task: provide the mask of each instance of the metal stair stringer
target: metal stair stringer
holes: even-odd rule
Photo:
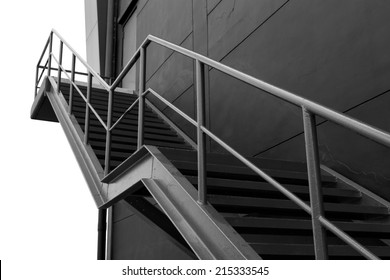
[[[259,255],[252,248],[227,222],[210,204],[200,205],[197,201],[197,192],[193,185],[185,178],[155,146],[144,146],[135,153],[103,179],[107,203],[102,207],[107,207],[133,193],[145,186],[158,204],[178,230],[199,259],[260,259]]]
[[[64,131],[68,141],[71,147],[85,179],[95,202],[98,208],[102,206],[107,199],[102,195],[103,186],[101,179],[103,176],[103,170],[92,148],[88,145],[84,145],[82,140],[84,135],[77,121],[73,116],[68,114],[68,105],[62,94],[57,94],[57,83],[53,77],[46,77],[34,101],[31,111],[31,119],[41,119],[42,114],[46,115],[48,114],[42,111],[50,111],[50,116],[54,110],[55,118],[51,116],[51,121],[58,121],[61,125]],[[51,108],[48,104],[45,108],[42,108],[41,104],[47,104],[47,100],[50,102]]]

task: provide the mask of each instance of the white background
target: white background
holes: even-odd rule
[[[0,257],[2,261],[3,273],[12,271],[16,279],[62,279],[49,274],[50,267],[57,266],[64,268],[63,263],[76,264],[86,260],[95,260],[97,244],[97,209],[76,160],[59,123],[30,120],[30,110],[33,102],[35,67],[51,29],[54,28],[85,58],[85,39],[84,0],[23,0],[21,1],[3,1],[0,10],[0,63],[1,78],[0,119],[1,123],[0,146],[1,150],[0,159],[1,165],[0,172]]]

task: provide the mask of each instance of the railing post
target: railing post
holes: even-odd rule
[[[49,51],[49,55],[48,60],[49,60],[48,65],[48,69],[47,76],[50,76],[51,74],[51,69],[52,53],[53,37],[53,32],[51,32],[50,35]]]
[[[38,90],[38,83],[39,69],[39,65],[40,67],[39,62],[36,68],[36,72],[35,85],[34,97],[37,96]],[[43,69],[42,71],[44,71]]]
[[[90,110],[89,106],[91,97],[92,79],[92,75],[89,71],[88,73],[88,77],[87,94],[87,99],[85,115],[85,120],[84,139],[84,143],[87,144],[88,144],[89,134],[89,128],[90,114]]]
[[[138,134],[137,149],[139,149],[143,146],[144,140],[144,99],[145,97],[141,94],[143,94],[145,90],[145,86],[146,80],[145,82],[146,68],[146,47],[142,47],[140,50],[140,65],[139,86],[139,97],[138,128]]]
[[[205,79],[204,81],[205,66],[203,63],[196,59],[196,83],[197,105],[197,143],[198,151],[197,149],[198,169],[198,203],[203,205],[207,203],[207,188],[206,181],[207,177],[206,170],[206,134],[202,131],[201,127],[206,125],[205,124],[206,117],[205,112]]]
[[[76,57],[73,53],[72,58],[71,75],[70,89],[69,92],[69,102],[68,113],[71,114],[72,114],[73,100],[73,83],[75,80],[75,71]]]
[[[58,74],[57,91],[58,94],[60,92],[61,80],[61,76],[62,72],[61,68],[62,64],[63,48],[63,41],[60,41],[59,57]]]
[[[106,125],[107,127],[106,136],[105,157],[105,164],[104,175],[107,175],[110,171],[110,167],[111,147],[111,131],[113,110],[114,94],[113,95],[114,89],[110,89],[108,97],[107,121]]]
[[[310,194],[310,200],[312,212],[312,221],[314,245],[316,259],[327,259],[328,255],[326,235],[326,232],[319,219],[319,218],[324,216],[322,195],[321,178],[317,135],[315,117],[312,113],[302,106],[304,129],[306,152],[307,163]]]

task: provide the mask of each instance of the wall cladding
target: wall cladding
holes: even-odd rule
[[[146,260],[148,259],[155,260],[192,259],[192,256],[188,255],[175,240],[160,232],[160,230],[145,220],[139,215],[132,212],[132,208],[124,200],[115,204],[113,212],[112,247],[112,259],[119,260],[130,260],[134,259],[141,260]]]
[[[389,114],[380,101],[388,97],[380,95],[390,89],[390,45],[388,13],[390,9],[390,2],[383,0],[372,1],[360,0],[239,0],[169,0],[165,1],[151,0],[141,0],[138,21],[137,43],[141,42],[147,34],[152,34],[202,53],[255,77],[342,112],[347,113],[389,131]],[[299,109],[240,82],[215,70],[209,70],[206,81],[208,126],[211,130],[238,150],[249,156],[260,156],[305,161],[302,138],[302,117]],[[319,127],[321,138],[321,150],[323,161],[337,170],[367,186],[375,182],[377,192],[390,197],[383,189],[390,177],[390,171],[380,166],[389,166],[382,158],[374,159],[380,155],[388,155],[380,148],[326,123]],[[152,44],[148,49],[147,77],[149,86],[156,89],[168,99],[193,117],[195,110],[193,80],[193,64],[188,60]],[[193,135],[190,126],[164,107],[160,107],[172,118],[178,121],[187,132]],[[344,147],[345,139],[354,144],[354,151]],[[211,151],[222,152],[220,148],[212,143]],[[357,176],[358,172],[376,175]],[[371,158],[375,163],[368,163],[367,158]]]
[[[381,126],[381,119],[387,120],[387,132],[389,115],[385,108],[375,108],[375,117],[367,118],[372,112],[368,109],[372,101],[363,106],[366,110],[349,110],[390,89],[390,57],[388,52],[390,40],[385,31],[390,28],[390,24],[386,19],[390,4],[385,1],[368,2],[364,1],[316,1],[290,0],[274,13],[265,22],[261,23],[237,44],[239,35],[233,36],[238,29],[249,33],[250,27],[240,28],[235,25],[237,19],[233,16],[237,7],[232,11],[232,1],[224,0],[209,15],[209,34],[220,34],[218,40],[209,36],[209,54],[224,63],[263,80],[340,111],[347,111],[359,119],[365,119],[372,125]],[[245,154],[304,161],[303,142],[298,143],[297,139],[289,139],[302,132],[302,120],[300,111],[260,92],[212,70],[210,76],[211,129]],[[383,191],[390,174],[383,166],[390,166],[381,159],[374,159],[376,163],[381,162],[382,166],[363,160],[387,154],[381,149],[352,135],[347,136],[334,126],[329,126],[322,134],[322,142],[321,151],[324,162],[348,176],[367,186],[376,184],[378,192],[390,198],[389,192]],[[354,151],[343,152],[344,138],[356,144]],[[217,18],[222,22],[218,32],[210,30],[216,25],[210,19],[214,13],[218,13]],[[220,151],[218,147],[211,145],[215,151]],[[360,177],[358,173],[371,173]],[[225,39],[221,33],[227,34]]]

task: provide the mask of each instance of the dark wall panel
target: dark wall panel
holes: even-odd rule
[[[207,0],[207,13],[209,13],[223,0]]]
[[[390,200],[390,172],[389,168],[390,164],[390,152],[388,148],[369,140],[333,123],[327,122],[318,126],[319,144],[321,162],[371,190],[384,198]],[[390,93],[386,93],[348,112],[349,116],[356,118],[368,124],[374,124],[379,128],[386,131],[390,131],[390,117],[388,107],[390,103]],[[271,150],[260,155],[261,157],[291,159],[296,160],[305,161],[305,152],[303,135],[301,135]]]
[[[192,0],[166,0],[162,1],[156,0],[149,0],[138,13],[137,28],[137,45],[139,45],[143,42],[147,35],[151,34],[176,44],[182,44],[185,39],[189,36],[192,31]],[[172,53],[170,50],[152,44],[148,48],[147,78],[149,79],[151,76],[170,55]]]
[[[265,149],[280,138],[287,138],[291,134],[299,132],[301,127],[301,115],[298,109],[294,106],[288,103],[283,102],[279,99],[272,97],[265,93],[213,69],[210,73],[210,123],[211,131],[244,154],[248,156],[255,154],[258,150]],[[216,143],[211,146],[213,151],[222,151]]]
[[[196,102],[194,88],[192,85],[187,90],[172,102],[175,106],[181,110],[189,116],[194,119],[196,119]],[[196,131],[195,127],[186,120],[180,116],[171,109],[167,108],[162,112],[173,121],[189,136],[193,139],[196,139]]]
[[[390,74],[390,58],[387,52],[390,46],[390,40],[385,36],[384,24],[388,29],[390,24],[386,19],[386,14],[380,5],[369,8],[366,1],[299,1],[289,1],[289,2],[270,19],[233,50],[228,56],[223,59],[224,63],[261,79],[338,110],[344,111],[390,88],[390,82],[387,78]],[[280,112],[270,115],[267,121],[270,125],[260,133],[266,134],[281,135],[263,145],[270,147],[277,141],[283,141],[287,139],[286,135],[276,124],[290,121],[290,112],[281,113],[278,106],[274,108]],[[225,83],[236,83],[221,79],[211,87],[211,99],[222,100],[226,95],[226,89],[232,88]],[[245,86],[236,89],[237,94],[246,94]],[[300,129],[301,123],[295,123],[295,130],[289,130],[294,134]],[[261,108],[261,104],[253,102],[251,106]],[[236,134],[237,141],[244,135]],[[229,106],[237,106],[233,100]],[[261,146],[257,152],[263,151]],[[246,105],[243,110],[249,110]],[[219,119],[226,119],[223,115]],[[243,117],[242,123],[246,121]]]
[[[380,98],[374,98],[390,89],[390,45],[388,12],[390,8],[390,2],[383,0],[368,1],[364,0],[241,0],[198,0],[140,0],[140,8],[137,21],[137,44],[141,43],[148,33],[194,50],[260,79],[336,110],[352,114],[359,119],[365,119],[375,126],[382,126],[381,119],[389,121],[389,111],[375,107]],[[206,90],[208,124],[213,132],[245,154],[304,161],[304,147],[298,136],[302,131],[302,118],[299,108],[294,107],[219,72],[214,69],[207,73]],[[147,75],[148,85],[190,114],[194,114],[193,63],[167,50],[152,44],[148,48]],[[370,172],[369,165],[362,165],[367,154],[378,155],[383,154],[382,150],[362,141],[332,125],[326,124],[320,126],[322,159],[338,170],[357,178],[353,174]],[[373,180],[383,185],[374,179],[390,177],[386,169],[378,166],[385,163],[380,159],[374,165],[377,171]],[[339,144],[343,138],[356,144],[357,152],[343,148]],[[191,131],[185,122],[166,110],[168,116],[178,121],[186,130]],[[371,110],[377,110],[383,115],[367,118]],[[222,151],[212,144],[212,151]],[[359,164],[351,165],[357,160]]]
[[[147,88],[152,88],[160,94],[169,101],[172,101],[176,99],[188,89],[193,83],[193,60],[182,55],[178,53],[174,53],[161,65],[147,82]],[[183,42],[182,46],[186,48],[192,47],[192,36],[188,36],[186,40]],[[160,109],[164,109],[165,105],[155,102],[156,105],[159,105]],[[184,108],[185,110],[188,108]]]
[[[114,220],[112,232],[112,259],[121,260],[141,260],[148,259],[157,260],[192,259],[183,248],[174,240],[170,237],[164,234],[152,224],[141,217],[140,215],[132,213],[131,207],[124,201],[117,203],[114,209]]]
[[[218,4],[218,6],[208,15],[209,47],[209,57],[218,61],[233,49],[252,32],[256,29],[286,2],[286,0],[262,0],[264,1],[252,0],[237,1],[233,0],[224,0]]]

